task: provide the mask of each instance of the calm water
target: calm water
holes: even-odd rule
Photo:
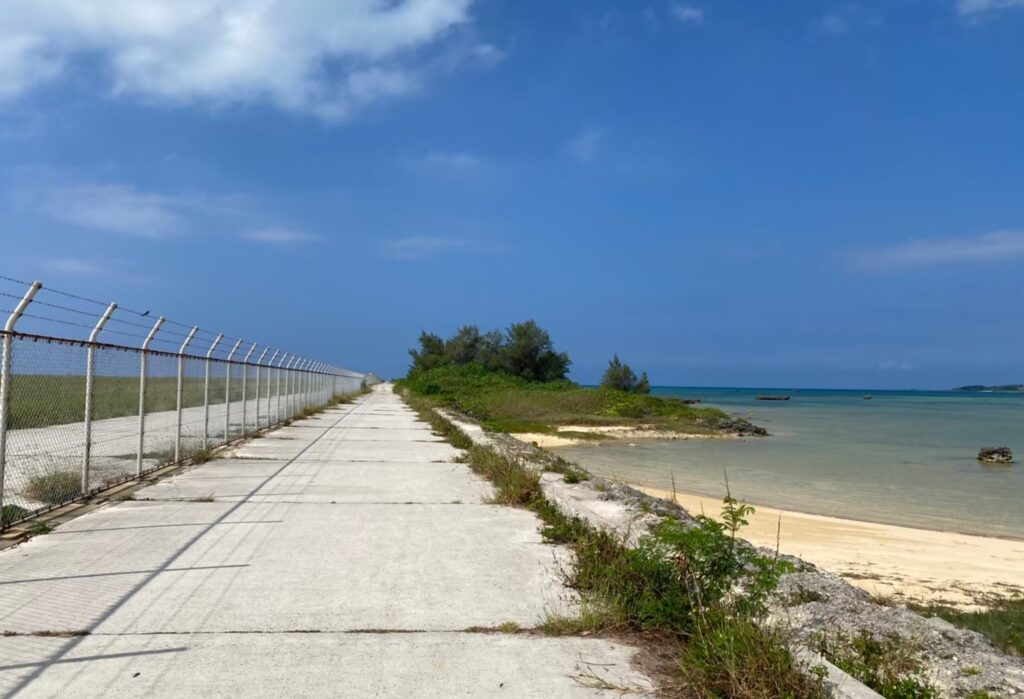
[[[638,443],[637,447],[615,444],[561,448],[558,452],[599,474],[659,487],[669,487],[674,474],[677,489],[715,495],[723,493],[725,471],[734,495],[753,503],[827,515],[952,531],[1024,538],[1024,397],[1019,394],[968,394],[948,392],[871,392],[872,400],[863,400],[864,391],[804,390],[797,392],[762,389],[656,388],[652,393],[694,398],[765,426],[773,435],[767,438]],[[981,446],[1010,446],[1018,463],[1008,467],[984,466],[975,460]],[[788,402],[755,401],[754,396],[765,393],[793,394]]]

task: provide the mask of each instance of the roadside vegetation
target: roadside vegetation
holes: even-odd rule
[[[791,565],[772,556],[762,556],[737,536],[754,509],[727,496],[723,502],[722,521],[702,516],[693,523],[668,518],[631,549],[616,535],[594,527],[580,517],[568,516],[543,494],[538,468],[517,453],[473,444],[467,435],[434,410],[434,402],[397,388],[416,411],[455,446],[466,450],[465,461],[469,467],[494,485],[494,503],[528,509],[541,519],[546,540],[568,546],[574,553],[572,566],[564,572],[567,584],[581,596],[580,614],[569,617],[550,616],[538,630],[553,635],[604,635],[629,637],[647,646],[661,659],[659,671],[665,675],[661,694],[682,697],[829,697],[820,675],[792,656],[783,633],[761,623],[767,613],[768,596]],[[553,459],[550,466],[566,478],[585,478],[587,474],[563,460]]]
[[[714,408],[695,407],[679,399],[649,395],[650,385],[645,372],[638,378],[630,367],[613,356],[600,388],[583,387],[565,378],[571,362],[567,354],[556,350],[548,333],[532,321],[511,325],[505,333],[494,331],[482,334],[476,326],[464,326],[447,341],[436,334],[422,333],[418,348],[410,350],[413,361],[406,377],[397,383],[416,395],[474,417],[491,430],[516,433],[559,433],[566,436],[601,439],[600,432],[587,432],[586,427],[623,426],[695,434],[710,434],[747,429],[756,434],[760,429]],[[564,427],[578,428],[566,433]]]
[[[927,679],[925,670],[919,659],[919,650],[915,644],[898,636],[878,638],[865,631],[853,637],[837,633],[820,633],[812,641],[812,648],[835,665],[888,699],[939,699],[942,695]]]

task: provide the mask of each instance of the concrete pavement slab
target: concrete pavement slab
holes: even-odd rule
[[[338,462],[297,461],[281,470],[282,461],[241,461],[245,466],[235,466],[235,460],[219,460],[137,491],[135,496],[137,500],[188,499],[210,498],[227,501],[249,500],[255,502],[384,503],[450,503],[455,501],[478,504],[486,501],[494,491],[489,484],[472,474],[466,465],[456,463]],[[267,478],[279,470],[279,475]]]
[[[560,585],[559,569],[567,554],[542,542],[534,516],[529,512],[491,505],[383,505],[261,504],[245,503],[226,519],[251,523],[213,528],[184,552],[174,563],[183,570],[172,575],[157,575],[94,630],[112,633],[187,631],[350,630],[370,629],[409,630],[451,630],[496,625],[509,621],[531,627],[540,622],[547,611],[567,612],[572,594]]]
[[[422,633],[404,634],[211,634],[124,636],[93,636],[77,639],[3,638],[0,642],[3,665],[26,665],[8,674],[0,671],[0,691],[38,672],[20,697],[237,697],[328,696],[335,697],[442,697],[465,696],[567,697],[622,696],[620,689],[592,689],[600,683],[641,693],[651,688],[648,679],[630,667],[633,648],[602,639],[548,638],[517,635]]]

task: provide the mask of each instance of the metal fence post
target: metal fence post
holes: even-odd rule
[[[89,491],[89,480],[91,460],[91,443],[95,363],[95,343],[101,331],[117,307],[117,303],[111,303],[97,322],[88,339],[85,396],[84,435],[85,440],[83,454],[81,484],[81,493],[86,495]]]
[[[267,409],[266,425],[269,430],[271,422],[271,384],[273,376],[273,363],[280,352],[280,350],[275,350],[273,355],[267,363],[267,387],[266,391]]]
[[[218,334],[211,345],[206,355],[205,367],[204,390],[204,416],[203,439],[202,443],[204,451],[208,448],[209,434],[209,393],[210,373],[211,359],[212,355],[219,343],[223,339],[223,334]]]
[[[285,368],[285,386],[284,413],[288,416],[283,419],[288,419],[292,417],[291,404],[292,379],[293,375],[292,368],[298,363],[298,357],[293,356]]]
[[[294,418],[296,414],[295,409],[295,395],[297,375],[297,369],[303,360],[297,356],[290,366],[286,378],[287,385],[286,390],[286,410],[290,418]]]
[[[302,408],[302,388],[305,372],[305,368],[308,364],[308,360],[300,358],[294,378],[293,383],[293,398],[292,411],[293,415],[298,415]]]
[[[244,340],[239,338],[227,356],[225,394],[225,420],[224,443],[230,442],[230,390],[232,367],[232,358]]]
[[[261,383],[261,370],[264,359],[270,348],[265,348],[256,361],[255,386],[254,432],[259,430],[260,424]]]
[[[189,333],[179,350],[176,396],[176,426],[174,456],[174,461],[177,462],[181,460],[181,446],[183,407],[184,364],[185,360],[184,353],[194,338],[198,331],[198,326],[194,326]]]
[[[241,434],[244,436],[247,432],[247,379],[249,367],[249,361],[258,344],[254,342],[243,359],[242,392],[241,399],[242,405],[241,428]],[[257,367],[257,405],[258,403],[258,365]]]
[[[302,389],[305,376],[305,368],[308,366],[309,360],[301,358],[294,378],[293,395],[293,414],[298,415],[302,409]]]
[[[148,349],[155,336],[165,322],[165,316],[160,316],[146,337],[141,347],[140,362],[139,407],[138,443],[137,456],[137,476],[141,476],[143,471],[144,440],[145,428],[145,399],[146,393]]]
[[[281,421],[281,390],[282,366],[284,362],[288,357],[288,353],[285,353],[282,357],[278,364],[277,371],[276,403],[276,418],[275,422]]]
[[[9,317],[3,330],[2,351],[2,362],[0,370],[0,530],[4,529],[3,512],[3,503],[6,463],[6,445],[9,422],[9,408],[13,341],[13,336],[15,325],[42,286],[41,282],[35,281],[30,286]]]

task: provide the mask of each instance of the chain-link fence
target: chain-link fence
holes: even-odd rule
[[[376,378],[238,340],[226,341],[222,336],[125,308],[119,315],[117,306],[42,287],[37,281],[18,292],[0,285],[0,296],[14,301],[0,310],[8,318],[2,332],[2,364],[0,368],[0,530],[23,519],[255,433],[330,402],[336,396],[357,392]],[[31,321],[45,328],[75,326],[90,330],[86,340],[21,329]],[[135,346],[105,342],[107,334],[142,340]],[[0,282],[16,286],[25,283],[0,276]],[[80,321],[91,315],[93,326]],[[55,304],[52,295],[67,297]]]

